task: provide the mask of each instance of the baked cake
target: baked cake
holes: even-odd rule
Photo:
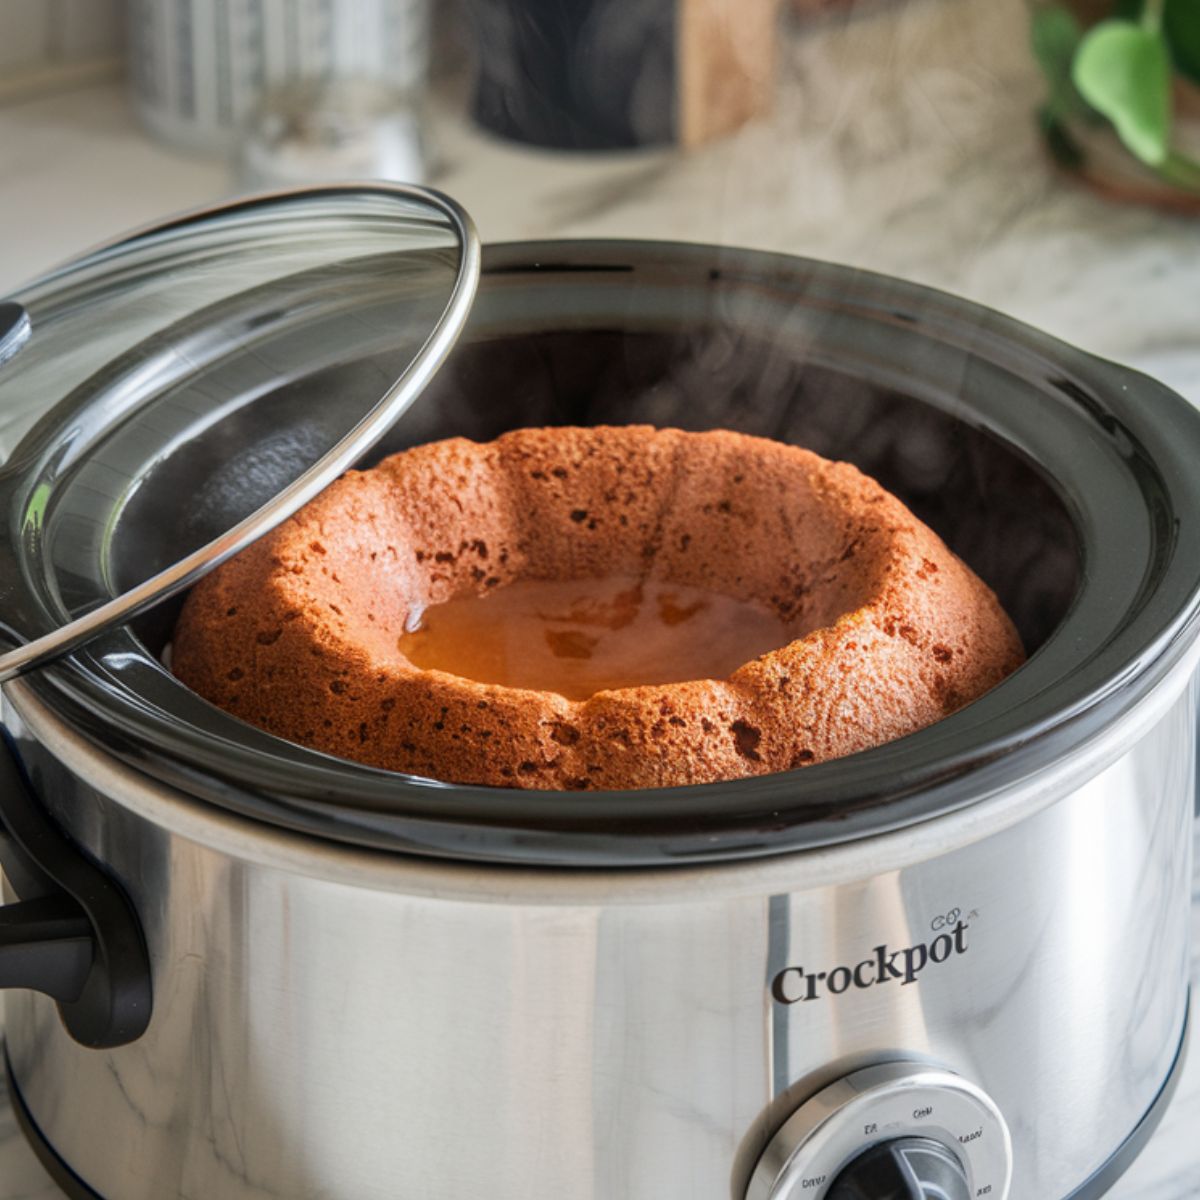
[[[802,767],[872,747],[921,729],[976,699],[1024,661],[1019,637],[991,590],[895,498],[851,465],[828,461],[797,447],[726,431],[697,433],[633,426],[515,430],[486,445],[456,438],[414,448],[342,478],[290,520],[198,583],[187,598],[175,631],[172,666],[179,679],[217,706],[284,739],[375,766],[452,782],[548,789],[623,789],[703,783]],[[675,598],[714,595],[754,608],[778,637],[717,677],[649,681],[570,696],[552,688],[475,678],[411,661],[422,620],[479,595],[475,629],[487,629],[488,597],[535,580],[599,588],[606,579],[622,582],[621,602],[657,603],[667,623],[704,605]],[[568,657],[582,657],[604,632],[559,633]],[[712,639],[698,636],[690,647],[702,651]],[[537,614],[556,621],[583,612]]]

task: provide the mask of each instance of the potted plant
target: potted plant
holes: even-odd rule
[[[1042,128],[1057,160],[1108,192],[1128,198],[1190,208],[1200,207],[1200,4],[1195,0],[1034,0],[1031,25],[1032,47],[1048,81],[1048,94],[1040,113]]]

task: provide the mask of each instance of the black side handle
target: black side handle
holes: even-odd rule
[[[20,901],[0,908],[0,988],[31,988],[55,998],[65,1027],[75,1040],[91,1048],[115,1047],[138,1039],[149,1024],[152,1002],[150,966],[140,922],[121,886],[66,837],[37,801],[6,730],[0,733],[0,864]]]

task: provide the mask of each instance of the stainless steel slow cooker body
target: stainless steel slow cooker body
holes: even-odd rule
[[[1166,389],[956,300],[854,271],[740,251],[611,242],[492,248],[468,331],[444,372],[380,451],[451,432],[486,437],[514,424],[626,420],[753,429],[858,461],[911,503],[997,588],[1034,652],[1028,665],[977,704],[917,736],[834,764],[709,788],[580,797],[449,787],[377,773],[274,742],[187,695],[157,663],[172,613],[150,614],[6,692],[6,715],[34,796],[21,849],[58,834],[117,885],[142,931],[153,996],[148,1020],[101,1038],[75,1019],[76,996],[9,993],[8,1062],[18,1108],[67,1188],[104,1197],[559,1197],[787,1200],[831,1196],[864,1149],[914,1138],[946,1148],[968,1194],[1046,1200],[1099,1196],[1144,1140],[1169,1092],[1185,1036],[1200,498],[1192,478],[1200,419]],[[180,462],[93,518],[111,531],[101,569],[86,569],[95,539],[82,539],[71,602],[120,586],[124,554],[167,554],[153,528],[187,513]],[[273,415],[297,421],[376,370],[387,344],[366,320],[361,363],[290,379]],[[65,605],[25,561],[30,604]],[[17,891],[51,897],[54,882],[28,870]],[[116,974],[130,938],[96,950]],[[205,471],[204,445],[189,450],[189,470]],[[247,408],[244,442],[263,434]]]

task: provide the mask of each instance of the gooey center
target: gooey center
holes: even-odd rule
[[[411,615],[399,640],[399,651],[417,668],[442,671],[483,683],[557,693],[571,700],[583,700],[603,690],[706,679],[724,679],[742,665],[793,640],[801,632],[768,607],[690,585],[612,575],[601,579],[564,580],[522,579],[486,593],[459,596]]]

